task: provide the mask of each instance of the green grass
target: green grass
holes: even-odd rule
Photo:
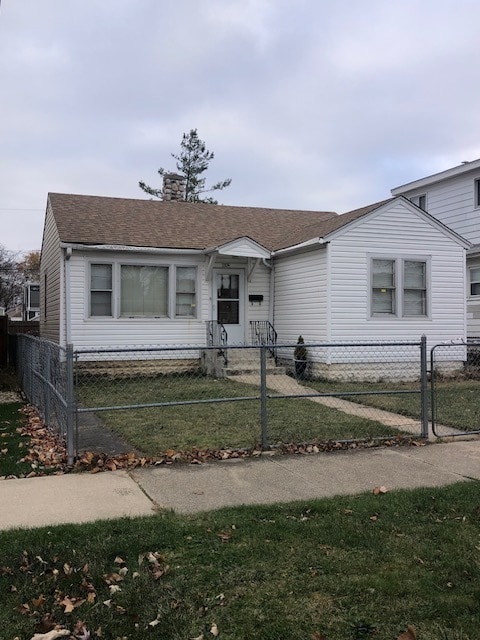
[[[10,403],[6,404],[0,404],[0,477],[3,476],[27,474],[32,471],[30,464],[20,462],[20,460],[27,452],[28,438],[20,435],[17,430],[25,423],[25,417],[19,411],[22,405],[19,403]]]
[[[100,628],[104,638],[187,640],[204,634],[204,638],[214,637],[209,631],[215,622],[223,639],[302,640],[325,636],[330,640],[352,640],[359,637],[360,629],[376,628],[375,638],[394,640],[410,623],[416,626],[419,640],[477,640],[480,614],[480,484],[472,481],[440,489],[426,489],[294,503],[286,505],[233,508],[190,516],[177,516],[168,512],[148,518],[0,533],[1,560],[0,565],[0,626],[3,638],[26,640],[49,624],[60,623],[71,629],[79,619],[95,639]],[[64,598],[85,600],[89,592],[94,594],[71,613],[64,613]],[[157,565],[137,560],[148,552],[158,553]],[[121,588],[112,595],[107,581]],[[166,570],[155,579],[153,568]],[[158,626],[148,625],[158,618]]]
[[[104,412],[97,413],[108,427],[119,433],[134,446],[149,455],[157,455],[169,449],[178,450],[231,448],[259,446],[261,439],[261,423],[260,400],[241,401]],[[137,380],[111,380],[101,379],[96,382],[84,382],[79,385],[79,399],[83,406],[89,407],[122,405],[146,402],[167,402],[181,400],[220,398],[259,397],[259,388],[225,379],[219,380],[207,377],[192,377],[164,376]],[[268,442],[272,445],[282,443],[380,437],[390,436],[399,432],[372,420],[349,416],[344,413],[307,400],[297,399],[278,399],[268,401]]]
[[[440,380],[435,383],[436,395],[436,421],[440,424],[467,431],[480,430],[480,380],[454,379],[444,381]],[[345,397],[349,400],[414,418],[420,419],[421,413],[419,392],[420,388],[419,382],[405,383],[353,383],[317,381],[310,381],[305,384],[318,391],[325,393],[329,392],[338,393],[345,391],[353,392],[358,391],[414,391],[418,393],[406,393],[386,395],[366,395]],[[428,400],[430,404],[430,385],[428,391]]]

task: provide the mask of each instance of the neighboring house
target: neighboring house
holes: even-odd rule
[[[262,332],[276,330],[278,343],[295,342],[300,333],[307,342],[418,340],[423,333],[431,343],[465,337],[465,253],[470,243],[402,196],[341,215],[330,212],[312,212],[88,196],[49,193],[42,249],[40,291],[42,336],[65,346],[69,342],[76,348],[128,347],[136,345],[203,345],[216,343],[219,328],[226,330],[229,344],[254,343]],[[349,363],[350,356],[343,351],[336,361],[331,352],[317,365],[320,372]]]
[[[391,193],[395,196],[403,195],[469,241],[473,246],[467,251],[467,279],[466,290],[467,312],[467,335],[471,337],[480,337],[480,158],[436,174],[420,179],[392,189]]]
[[[40,288],[38,282],[25,282],[23,289],[23,321],[38,321],[40,312]]]

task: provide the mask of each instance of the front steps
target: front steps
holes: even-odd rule
[[[228,349],[227,352],[227,364],[222,366],[222,377],[232,377],[240,375],[244,375],[253,374],[260,375],[260,355],[259,350]],[[267,375],[281,375],[286,373],[285,367],[277,366],[272,355],[267,354],[266,363],[266,371]]]

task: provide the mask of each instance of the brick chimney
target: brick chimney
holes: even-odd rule
[[[186,178],[181,175],[173,173],[168,173],[163,176],[163,184],[162,201],[184,201],[185,199]]]

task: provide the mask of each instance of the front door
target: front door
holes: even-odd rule
[[[229,344],[242,344],[245,342],[244,303],[244,272],[241,270],[232,270],[215,270],[214,275],[213,306],[213,317],[224,326],[227,332]]]

